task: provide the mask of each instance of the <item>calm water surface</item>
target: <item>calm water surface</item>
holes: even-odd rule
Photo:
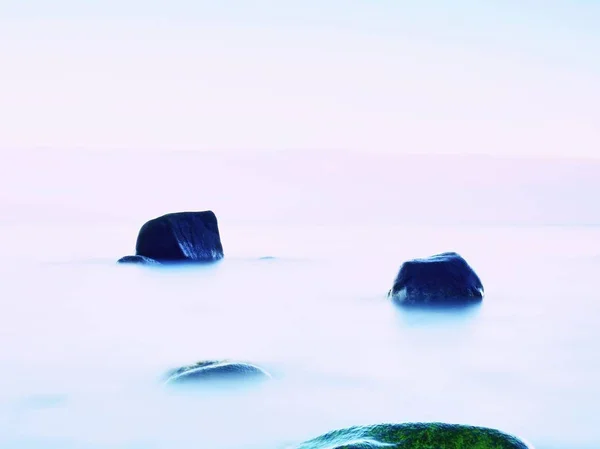
[[[600,269],[600,230],[596,228],[288,227],[220,226],[227,259],[213,267],[160,270],[114,264],[116,259],[133,251],[138,224],[74,227],[17,225],[1,227],[0,243],[4,253],[0,268],[0,367],[0,448],[73,448],[172,449],[177,447],[220,448],[281,448],[338,427],[368,423],[434,420],[490,426],[521,435],[540,449],[588,449],[600,447],[600,365],[597,280]],[[384,299],[402,260],[451,250],[461,253],[479,273],[487,293],[483,306],[458,313],[400,311]],[[247,392],[175,394],[162,390],[159,379],[167,369],[207,358],[231,358],[252,361],[272,371],[273,382]]]

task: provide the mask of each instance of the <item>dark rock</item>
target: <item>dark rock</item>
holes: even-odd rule
[[[394,449],[534,449],[531,445],[513,436],[494,429],[461,425],[438,423],[409,423],[405,424],[385,424],[370,426],[358,426],[331,432],[299,445],[294,449],[377,449],[381,448]]]
[[[136,255],[128,255],[130,256],[125,256],[118,260],[117,263],[139,264],[156,265],[160,263],[155,260],[144,256]]]
[[[211,211],[204,211],[200,212],[183,212],[167,214],[149,221],[143,225],[139,232],[136,245],[136,255],[155,260],[161,263],[178,262],[212,262],[222,259],[224,255],[216,215]]]
[[[166,383],[169,385],[178,385],[201,384],[214,381],[221,382],[242,382],[266,380],[271,378],[270,374],[265,371],[261,368],[245,362],[240,362],[224,360],[220,361],[204,361],[170,371],[167,375]]]
[[[434,305],[474,303],[482,301],[484,294],[484,288],[477,274],[461,256],[453,252],[449,252],[432,256],[428,258],[411,260],[403,263],[388,295],[398,303],[408,305],[430,304]]]

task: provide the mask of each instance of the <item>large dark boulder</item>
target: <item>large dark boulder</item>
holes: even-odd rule
[[[480,279],[475,272],[461,256],[454,252],[448,252],[421,259],[416,259],[405,262],[401,266],[392,288],[388,294],[392,299],[401,304],[409,305],[430,304],[437,305],[471,303],[481,302],[484,295],[484,289]]]
[[[167,385],[200,385],[214,382],[223,383],[237,383],[237,384],[270,379],[271,375],[261,368],[249,363],[236,361],[223,360],[219,361],[204,361],[170,371],[167,375],[166,382]]]
[[[147,263],[152,260],[162,263],[177,262],[212,262],[222,259],[224,255],[216,215],[211,211],[204,211],[200,212],[183,212],[167,214],[151,220],[144,224],[139,232],[136,245],[136,256],[127,256],[118,261],[121,263]]]
[[[462,425],[439,423],[409,423],[405,424],[383,424],[371,426],[358,426],[331,432],[299,445],[294,449],[378,449],[382,448],[393,449],[534,449],[531,445],[513,436],[494,429]]]

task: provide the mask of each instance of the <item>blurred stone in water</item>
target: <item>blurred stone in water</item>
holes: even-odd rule
[[[259,367],[246,362],[242,362],[223,360],[225,361],[204,361],[191,365],[176,369],[168,373],[168,377],[166,381],[166,385],[184,385],[186,386],[201,385],[209,383],[228,384],[247,384],[251,382],[263,381],[271,378],[271,375]]]

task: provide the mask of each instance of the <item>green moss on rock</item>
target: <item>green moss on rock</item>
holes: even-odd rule
[[[296,449],[378,449],[382,448],[395,449],[533,449],[531,446],[515,437],[493,429],[480,427],[440,423],[408,423],[406,424],[385,424],[369,426],[359,426],[333,431],[309,441],[300,444]]]

